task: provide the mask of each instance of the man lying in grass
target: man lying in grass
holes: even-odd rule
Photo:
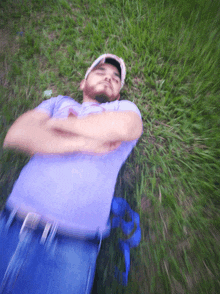
[[[80,104],[70,97],[60,95],[43,102],[37,107],[20,116],[9,129],[4,142],[4,148],[13,148],[32,155],[31,159],[23,169],[14,186],[1,216],[0,226],[1,230],[0,259],[0,292],[21,293],[25,294],[40,293],[56,294],[65,293],[90,293],[93,281],[96,261],[102,239],[108,232],[108,220],[117,176],[121,166],[126,159],[142,133],[142,122],[140,112],[134,103],[125,100],[119,101],[121,90],[124,84],[126,71],[123,60],[112,54],[104,54],[97,59],[87,71],[85,76],[80,85],[83,95],[83,103]]]

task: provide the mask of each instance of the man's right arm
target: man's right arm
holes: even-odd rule
[[[111,145],[103,143],[99,141],[86,138],[66,132],[60,132],[53,130],[47,128],[46,123],[50,118],[50,117],[47,113],[35,110],[30,110],[19,117],[13,124],[10,128],[6,136],[4,141],[3,148],[17,149],[31,155],[38,153],[59,154],[75,152],[98,153],[107,153],[117,148],[121,144],[117,143]]]

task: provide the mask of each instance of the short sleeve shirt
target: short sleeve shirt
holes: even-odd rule
[[[125,141],[115,150],[107,154],[101,155],[97,155],[85,154],[78,152],[54,155],[42,154],[35,154],[22,170],[20,175],[14,186],[11,194],[8,200],[8,205],[18,207],[23,205],[26,207],[31,207],[39,213],[55,220],[63,226],[71,227],[75,230],[83,231],[91,233],[98,231],[103,232],[107,229],[107,225],[118,172],[138,140],[132,141]],[[64,96],[58,96],[44,101],[35,110],[45,112],[51,117],[60,118],[66,118],[71,113],[79,117],[86,116],[93,113],[99,113],[105,111],[133,111],[137,113],[141,116],[140,112],[135,104],[127,100],[110,102],[101,104],[88,102],[80,104],[70,97]]]

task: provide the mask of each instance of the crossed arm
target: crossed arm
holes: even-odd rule
[[[126,141],[131,141],[137,139],[141,136],[142,132],[142,123],[141,119],[138,114],[133,111],[109,111],[96,114],[91,114],[87,116],[79,118],[75,116],[71,116],[70,118],[66,119],[52,119],[48,121],[47,125],[52,128],[57,130],[69,132],[76,135],[80,135],[89,138],[105,142]]]
[[[34,110],[31,110],[20,116],[14,123],[9,130],[5,138],[3,146],[5,148],[17,149],[25,152],[31,155],[38,153],[61,154],[65,153],[80,152],[101,154],[110,152],[120,146],[121,141],[134,140],[134,130],[136,130],[136,135],[137,139],[141,135],[142,129],[142,122],[138,115],[133,112],[106,112],[99,114],[94,114],[83,118],[71,117],[65,120],[61,119],[53,120],[48,114]]]

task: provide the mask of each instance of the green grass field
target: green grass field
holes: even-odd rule
[[[0,139],[1,147],[7,131],[16,118],[26,111],[35,107],[44,99],[43,92],[48,89],[53,90],[53,96],[60,94],[70,96],[81,102],[82,95],[78,88],[87,68],[101,53],[110,52],[123,58],[127,66],[126,84],[122,92],[122,98],[134,101],[142,113],[144,125],[144,133],[126,165],[124,173],[121,177],[125,184],[123,196],[141,216],[142,240],[139,247],[131,250],[131,268],[128,285],[125,289],[114,280],[114,267],[116,263],[123,267],[122,259],[116,247],[120,232],[115,232],[104,244],[98,260],[94,293],[158,294],[207,293],[219,293],[220,283],[220,215],[219,211],[220,181],[220,108],[220,2],[216,0],[129,0],[35,0],[1,0],[0,5]],[[28,160],[26,155],[0,149],[0,205],[3,206],[21,169]]]

